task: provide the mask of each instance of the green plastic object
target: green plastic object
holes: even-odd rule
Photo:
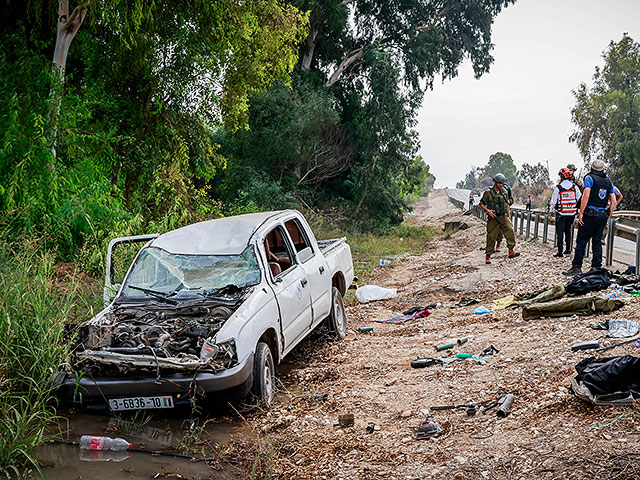
[[[473,356],[472,354],[464,353],[458,353],[457,355],[456,353],[456,358],[461,359],[465,359],[472,358]]]
[[[466,343],[469,339],[468,337],[464,337],[457,339],[457,344],[461,345],[462,344]]]
[[[452,348],[455,346],[455,343],[447,343],[449,344],[444,344],[436,346],[435,347],[436,351],[440,351]]]
[[[633,290],[630,292],[632,296],[640,296],[640,290]]]
[[[373,331],[373,327],[361,327],[357,330],[360,332],[368,332]]]

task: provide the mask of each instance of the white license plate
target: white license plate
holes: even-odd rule
[[[170,396],[146,396],[122,398],[115,398],[109,399],[109,406],[112,411],[137,410],[150,409],[174,408],[173,397],[169,395]]]

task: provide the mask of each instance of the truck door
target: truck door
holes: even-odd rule
[[[266,274],[269,278],[280,312],[283,334],[286,349],[295,344],[308,330],[312,321],[311,298],[305,271],[296,261],[293,251],[283,227],[277,226],[268,233],[263,240],[262,245],[269,270]]]
[[[320,251],[315,251],[304,228],[298,220],[294,218],[285,222],[285,227],[293,245],[296,255],[297,261],[304,271],[309,282],[307,288],[309,288],[312,302],[314,324],[330,315],[329,314],[331,306],[331,275],[323,255]]]

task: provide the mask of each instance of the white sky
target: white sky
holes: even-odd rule
[[[574,104],[571,92],[582,82],[591,85],[596,65],[603,65],[602,53],[611,41],[618,42],[625,31],[636,41],[640,41],[640,0],[518,0],[498,15],[493,26],[492,36],[494,61],[489,72],[476,81],[469,62],[462,66],[458,77],[444,83],[436,81],[433,90],[426,93],[423,105],[419,113],[417,129],[421,143],[420,153],[435,175],[437,187],[453,187],[474,166],[485,166],[491,154],[500,151],[511,154],[518,168],[524,163],[534,164],[549,161],[550,173],[554,180],[559,169],[569,163],[575,163],[579,169],[583,162],[575,145],[567,141],[573,129],[570,119],[570,111]]]

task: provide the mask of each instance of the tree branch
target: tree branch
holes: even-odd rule
[[[365,52],[364,47],[361,47],[351,52],[349,56],[342,61],[334,73],[330,77],[325,84],[326,87],[330,87],[339,81],[342,74],[349,66],[364,56]]]

